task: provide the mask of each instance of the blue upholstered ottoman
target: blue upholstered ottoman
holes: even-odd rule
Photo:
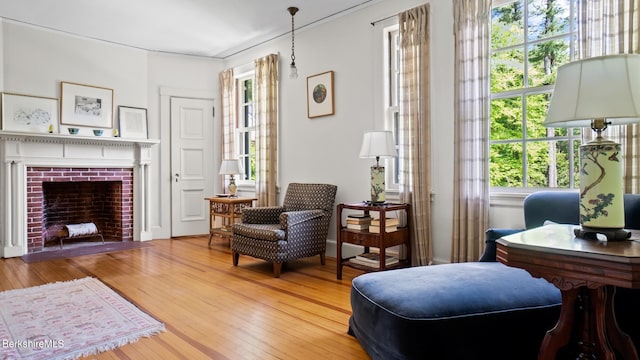
[[[559,290],[545,280],[533,277],[523,270],[506,266],[500,263],[478,262],[427,266],[364,274],[355,278],[352,283],[351,296],[352,314],[349,324],[349,333],[355,336],[372,359],[519,359],[536,359],[539,347],[546,331],[554,326],[559,316],[561,297]]]

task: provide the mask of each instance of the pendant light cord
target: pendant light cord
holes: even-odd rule
[[[294,17],[298,10],[298,8],[294,7],[289,7],[288,10],[291,15],[291,40],[292,44],[291,47],[291,60],[292,60],[291,64],[295,66],[295,32],[294,21]]]

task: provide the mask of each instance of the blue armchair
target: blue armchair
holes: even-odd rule
[[[565,224],[579,224],[579,195],[577,192],[565,191],[540,191],[531,194],[526,197],[523,204],[525,219],[525,228],[529,229],[541,226],[547,221]],[[634,194],[624,194],[625,220],[626,228],[631,229],[640,229],[640,195]],[[496,261],[496,240],[503,237],[526,229],[500,229],[494,228],[488,230],[486,234],[486,244],[485,251],[479,260],[483,262],[490,261]]]

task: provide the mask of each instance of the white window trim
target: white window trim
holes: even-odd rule
[[[391,32],[398,31],[399,27],[397,18],[390,19],[390,23],[384,27],[382,32],[383,40],[382,58],[383,60],[383,94],[382,101],[384,109],[384,129],[391,131],[395,134],[394,112],[399,112],[399,104],[389,105],[390,91],[391,86],[390,81],[390,68],[388,59],[390,59],[390,49],[388,46],[388,37]],[[384,159],[385,173],[385,182],[386,192],[393,194],[398,194],[400,189],[400,183],[396,182],[394,176],[399,159],[399,157],[397,162],[395,159]],[[400,65],[398,60],[398,69]]]
[[[253,79],[254,88],[253,93],[255,97],[255,72],[253,69],[247,70],[245,65],[245,70],[234,76],[235,80],[238,84],[248,79]],[[240,191],[251,191],[255,190],[255,180],[246,180],[242,178],[239,178],[235,181]],[[234,152],[236,157],[240,158],[240,134],[238,131],[239,127],[234,127]],[[241,91],[238,86],[236,93],[236,99],[235,103],[237,116],[237,124],[244,123],[240,117],[242,116],[241,109],[240,100],[238,96]],[[254,100],[254,111],[255,109],[255,98]],[[243,125],[241,129],[246,129]],[[244,169],[245,173],[248,169]]]

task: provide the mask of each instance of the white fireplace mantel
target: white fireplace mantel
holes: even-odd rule
[[[93,137],[58,134],[41,134],[0,131],[0,226],[0,257],[19,257],[27,253],[26,194],[26,168],[33,166],[66,167],[121,167],[134,169],[134,240],[140,241],[151,240],[149,209],[149,196],[150,192],[149,167],[151,160],[151,147],[160,141],[152,139],[130,139],[107,137]]]

